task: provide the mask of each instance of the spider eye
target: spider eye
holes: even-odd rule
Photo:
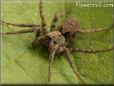
[[[52,39],[52,38],[48,36],[46,39],[48,40],[45,41],[47,45],[49,45]]]
[[[53,39],[51,37],[47,37],[48,41],[49,40]]]
[[[52,38],[48,38],[49,44],[51,42]]]
[[[51,40],[53,38],[50,37],[47,39]]]

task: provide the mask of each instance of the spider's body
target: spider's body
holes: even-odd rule
[[[59,31],[55,31],[55,24],[57,21],[59,16],[61,16],[61,14],[56,14],[52,21],[51,27],[50,28],[50,32],[47,32],[46,30],[46,26],[45,19],[43,15],[43,11],[42,8],[43,8],[42,4],[42,0],[40,0],[39,9],[40,7],[39,11],[40,9],[40,15],[42,20],[41,22],[41,26],[39,25],[35,25],[31,24],[27,25],[23,24],[13,24],[7,23],[2,21],[3,24],[16,26],[23,27],[34,27],[31,29],[18,31],[16,32],[11,32],[1,33],[5,35],[15,34],[19,34],[35,32],[36,34],[35,38],[32,43],[32,47],[35,48],[36,48],[41,45],[45,46],[48,49],[49,53],[49,64],[48,69],[49,67],[48,74],[48,79],[50,82],[51,74],[51,67],[50,67],[52,62],[53,62],[55,55],[59,53],[63,53],[65,54],[68,61],[76,76],[82,83],[85,83],[83,79],[79,73],[78,72],[76,68],[75,61],[74,63],[73,57],[71,53],[74,51],[88,53],[97,53],[110,51],[114,49],[114,47],[110,48],[111,49],[94,50],[82,49],[74,48],[71,46],[68,45],[72,45],[78,33],[82,33],[83,34],[97,32],[109,30],[109,28],[102,29],[102,28],[94,30],[96,29],[94,29],[84,30],[80,28],[80,23],[79,21],[72,18],[67,19],[63,20],[63,21],[60,26],[58,30]]]

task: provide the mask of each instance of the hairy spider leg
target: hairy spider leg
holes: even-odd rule
[[[76,30],[77,33],[80,33],[84,34],[89,33],[100,32],[110,30],[114,27],[111,26],[109,27],[107,27],[103,29],[102,28],[94,29],[83,30],[81,29]]]
[[[48,80],[50,83],[51,75],[51,64],[53,63],[54,57],[56,52],[59,47],[59,45],[58,44],[54,45],[53,41],[50,46],[51,47],[50,56],[49,54],[49,59],[48,72]]]
[[[16,24],[3,21],[0,21],[1,24],[2,22],[2,25],[7,25],[7,26],[11,25],[11,26],[24,27],[40,27],[40,25],[34,24]]]
[[[7,26],[9,29],[9,25],[13,26],[22,27],[30,27],[32,29],[23,30],[12,32],[1,32],[0,34],[5,35],[11,35],[20,34],[29,33],[36,32],[40,26],[36,24],[16,24],[3,21],[0,21],[1,24],[2,22],[2,25]]]
[[[41,27],[44,34],[46,31],[46,24],[45,19],[43,13],[43,0],[40,0],[39,7],[40,14],[41,20]]]
[[[64,15],[64,13],[58,13],[57,15],[56,13],[53,19],[50,27],[50,31],[54,31],[55,27],[56,27],[56,23],[57,23],[59,17]]]
[[[56,13],[53,19],[50,27],[50,31],[54,31],[54,30],[56,26],[56,22],[58,21],[58,17]]]
[[[69,49],[67,48],[65,48],[65,51],[67,55],[66,56],[69,63],[74,72],[76,76],[76,78],[77,76],[79,80],[84,84],[85,84],[85,83],[81,76],[77,70],[76,67],[72,54],[71,54]]]
[[[12,32],[4,32],[0,33],[0,34],[5,35],[12,35],[19,34],[30,33],[35,32],[39,29],[37,28],[33,28],[31,29],[23,30]]]
[[[90,53],[97,53],[108,52],[114,50],[114,47],[110,47],[112,48],[104,49],[95,49],[97,50],[90,49],[86,49],[74,48],[70,48],[70,51],[73,52],[77,52]]]

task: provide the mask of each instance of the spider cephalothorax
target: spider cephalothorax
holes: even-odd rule
[[[49,64],[48,69],[49,67],[48,74],[48,79],[50,82],[51,74],[51,67],[50,67],[52,62],[53,62],[55,55],[62,53],[64,53],[65,54],[68,61],[75,74],[79,79],[82,83],[85,83],[83,79],[79,73],[78,72],[76,68],[75,61],[74,63],[73,57],[71,53],[74,51],[78,52],[91,53],[99,53],[113,50],[114,48],[114,47],[107,49],[95,50],[74,48],[72,46],[68,46],[73,44],[74,40],[78,33],[83,34],[97,32],[106,31],[113,27],[109,27],[107,28],[101,29],[103,28],[96,29],[92,29],[84,30],[80,28],[80,24],[79,20],[78,20],[71,18],[63,20],[59,28],[58,27],[58,31],[55,31],[55,25],[57,21],[59,16],[63,15],[63,13],[56,14],[52,21],[52,23],[50,27],[50,31],[48,32],[46,29],[46,25],[44,17],[43,12],[42,0],[40,0],[39,9],[40,7],[39,11],[40,9],[40,14],[42,21],[41,20],[41,25],[31,24],[13,24],[2,21],[1,20],[2,24],[3,24],[15,26],[22,27],[32,27],[32,29],[18,31],[16,32],[9,32],[3,33],[1,34],[6,35],[19,34],[35,32],[36,34],[36,35],[32,43],[32,47],[34,48],[38,48],[37,47],[42,45],[48,49],[49,53]]]
[[[58,48],[62,47],[65,43],[65,39],[63,35],[58,31],[51,31],[53,32],[49,32],[46,36],[45,41],[44,39],[44,44],[48,46],[49,50],[53,47],[51,46],[55,47],[54,46],[58,45]]]
[[[50,53],[52,49],[56,48],[57,50],[55,51],[59,50],[57,51],[60,52],[60,49],[59,48],[63,47],[64,44],[65,46],[65,39],[63,35],[58,31],[53,31],[48,33],[47,33],[44,35],[39,36],[33,41],[32,46],[34,48],[38,47],[38,45],[44,45],[47,49],[48,47],[48,49]]]

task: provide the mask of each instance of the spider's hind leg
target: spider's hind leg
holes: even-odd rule
[[[105,31],[111,30],[113,27],[111,26],[109,27],[107,27],[103,29],[104,28],[92,29],[84,30],[80,29],[76,31],[79,33],[85,34],[88,33],[92,33]]]

